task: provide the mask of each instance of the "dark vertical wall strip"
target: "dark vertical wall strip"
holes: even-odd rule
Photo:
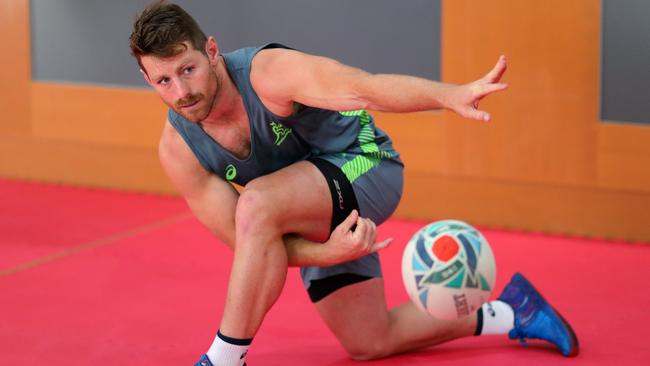
[[[602,0],[602,22],[601,109],[601,120],[618,121],[650,124],[650,22],[648,18],[650,14],[650,2],[646,0]]]
[[[372,72],[403,73],[438,79],[440,75],[440,1],[422,0],[397,1],[391,0],[285,0],[263,1],[246,0],[213,2],[186,0],[177,2],[195,17],[206,33],[216,37],[223,51],[275,41],[283,43],[306,52],[325,55]],[[108,84],[130,86],[145,86],[128,49],[128,39],[134,17],[150,2],[143,0],[117,0],[113,1],[91,0],[31,0],[32,78],[36,80]]]

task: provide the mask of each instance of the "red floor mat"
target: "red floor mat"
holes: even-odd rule
[[[0,271],[68,247],[102,239],[102,245],[67,254],[0,277],[0,364],[99,365],[192,365],[211,343],[222,312],[231,253],[192,218],[181,216],[188,212],[180,199],[35,185],[0,182],[1,198],[14,197],[25,189],[35,189],[28,200],[16,200],[0,207]],[[501,288],[515,270],[522,271],[573,324],[580,338],[582,354],[574,359],[565,359],[544,344],[532,342],[528,348],[499,336],[466,338],[425,350],[371,363],[377,365],[570,364],[574,365],[647,364],[650,356],[645,338],[650,300],[645,288],[650,252],[647,246],[487,230],[482,230],[492,245],[498,264],[497,288]],[[249,365],[346,365],[359,364],[350,360],[320,320],[302,288],[297,271],[292,269],[284,293],[268,316],[252,347],[248,360]],[[394,305],[406,300],[400,276],[401,251],[406,241],[424,223],[391,220],[380,228],[380,237],[394,236],[396,241],[381,254],[389,304]],[[46,215],[40,210],[44,207],[58,207]],[[4,188],[12,185],[13,194]]]
[[[106,238],[113,234],[133,229],[187,212],[185,204],[177,198],[137,194],[120,193],[112,191],[82,189],[52,185],[8,181],[0,180],[0,228],[2,251],[0,258],[0,272],[16,265],[47,256],[72,247],[89,243],[95,240]]]

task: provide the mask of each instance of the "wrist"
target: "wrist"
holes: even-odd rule
[[[455,111],[455,100],[457,100],[463,86],[451,84],[443,84],[443,91],[440,96],[439,100],[442,108],[451,111]]]

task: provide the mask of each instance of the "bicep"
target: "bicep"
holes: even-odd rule
[[[349,66],[329,58],[301,53],[296,51],[280,49],[264,50],[254,58],[251,74],[251,82],[258,93],[262,98],[278,103],[291,103],[295,102],[314,107],[333,110],[353,110],[367,108],[368,103],[363,95],[362,86],[365,80],[372,75],[362,70]]]
[[[239,194],[229,183],[205,170],[184,141],[167,121],[159,147],[159,157],[163,168],[169,178],[183,196],[191,210],[200,222],[230,247],[234,247],[235,228],[234,217]]]

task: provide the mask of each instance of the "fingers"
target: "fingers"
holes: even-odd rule
[[[369,235],[372,235],[373,227],[374,223],[369,219],[358,216],[356,223],[356,227],[353,233],[354,236],[358,242],[366,242]]]
[[[383,249],[387,247],[392,243],[393,239],[394,238],[389,238],[385,240],[374,244],[371,248],[371,252],[375,252]]]
[[[482,111],[477,111],[475,119],[485,122],[490,122],[491,120],[491,116],[489,113]]]
[[[508,88],[508,85],[504,83],[499,83],[493,84],[484,85],[478,93],[475,100],[473,104],[473,111],[471,108],[467,113],[470,115],[467,117],[487,122],[491,120],[490,114],[484,111],[478,110],[479,105],[479,101],[488,95],[497,92],[502,91]]]
[[[352,235],[355,242],[359,244],[367,250],[369,250],[375,242],[376,238],[377,232],[376,224],[370,219],[361,217],[358,217],[356,224],[356,228]]]
[[[465,109],[460,112],[460,113],[463,117],[482,121],[487,122],[491,121],[491,115],[487,112],[473,108],[465,108]]]
[[[488,84],[483,86],[480,91],[478,95],[478,99],[480,99],[492,93],[493,93],[504,90],[508,88],[508,84],[502,83],[495,83],[493,84]]]
[[[471,106],[464,108],[460,114],[465,117],[488,122],[491,120],[490,114],[484,111],[478,109],[480,101],[485,97],[493,93],[502,91],[508,88],[508,84],[504,83],[487,83],[479,80],[472,85],[473,92]]]
[[[508,88],[508,84],[502,83],[498,83],[496,84],[492,84],[476,85],[474,93],[473,100],[474,100],[472,104],[475,109],[478,109],[479,102],[485,97],[490,94],[497,92],[502,91]]]
[[[497,83],[501,78],[505,72],[507,68],[507,64],[505,56],[501,55],[493,69],[483,78],[491,83]]]
[[[366,236],[366,243],[367,241],[369,247],[371,247],[375,242],[377,234],[377,230],[376,225],[372,220],[366,218],[368,226],[368,230]]]

